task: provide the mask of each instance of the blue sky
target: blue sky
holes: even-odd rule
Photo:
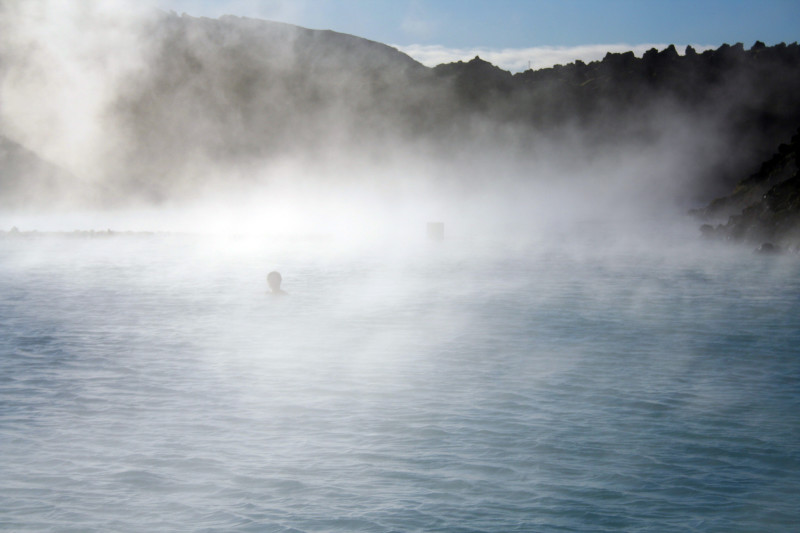
[[[510,59],[513,50],[524,51],[514,56],[520,65],[524,56],[535,56],[537,50],[552,52],[546,62],[558,61],[559,53],[591,58],[604,47],[618,51],[626,47],[640,52],[653,45],[675,44],[681,50],[688,44],[712,47],[740,42],[749,48],[757,39],[769,44],[800,40],[800,0],[442,0],[151,0],[162,9],[198,16],[216,17],[227,14],[276,20],[316,29],[330,29],[394,45],[427,64],[442,58],[471,57],[481,52],[482,57],[505,50]],[[499,55],[495,62],[503,62]]]

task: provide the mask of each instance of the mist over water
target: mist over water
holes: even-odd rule
[[[30,151],[62,171],[49,181],[31,170],[20,183],[3,182],[0,243],[0,525],[19,531],[620,531],[790,531],[800,519],[793,496],[800,490],[800,270],[793,257],[767,257],[700,241],[697,225],[684,214],[714,188],[697,177],[736,160],[721,120],[725,105],[694,115],[665,99],[618,122],[613,135],[568,121],[547,131],[473,114],[455,118],[452,87],[433,84],[416,63],[383,45],[233,16],[215,21],[140,10],[124,2],[63,6],[54,2],[9,3],[0,7],[1,138]],[[269,296],[266,275],[280,271],[286,297]],[[429,221],[445,224],[441,243],[424,235]]]
[[[416,240],[403,246],[343,247],[334,240],[163,236],[2,240],[0,322],[2,345],[0,499],[4,524],[14,530],[268,530],[273,531],[496,530],[790,530],[798,517],[793,495],[798,489],[799,367],[797,358],[800,275],[794,262],[717,249],[700,254],[666,238],[663,247],[565,245]],[[266,271],[281,270],[286,298],[266,295]]]

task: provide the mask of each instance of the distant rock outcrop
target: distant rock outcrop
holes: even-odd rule
[[[140,171],[146,174],[156,169],[174,167],[187,160],[187,155],[202,155],[215,160],[258,158],[300,150],[312,150],[337,139],[350,139],[364,133],[368,136],[381,133],[374,125],[383,114],[390,120],[410,113],[417,99],[413,85],[429,70],[401,52],[387,45],[331,31],[312,30],[287,24],[232,16],[213,19],[166,14],[152,22],[152,41],[146,69],[127,82],[112,111],[115,120],[125,128],[132,149],[127,156],[132,168],[147,160],[151,163]]]
[[[779,249],[800,250],[800,128],[787,144],[781,144],[775,154],[768,160],[764,162],[758,172],[739,182],[732,194],[714,200],[708,206],[692,213],[710,222],[727,217],[727,222],[715,225],[708,223],[703,225],[701,231],[705,237],[753,244],[764,243],[759,250],[763,252],[773,252]]]
[[[126,168],[119,175],[138,173],[137,184],[152,175],[174,174],[190,161],[246,161],[295,153],[308,154],[357,146],[379,152],[409,141],[419,144],[459,146],[472,142],[488,129],[513,131],[514,143],[534,142],[535,135],[563,128],[577,128],[598,147],[619,142],[639,142],[659,135],[664,123],[679,115],[709,127],[710,135],[720,135],[720,143],[737,142],[724,158],[706,151],[708,170],[695,184],[699,198],[721,193],[735,183],[742,168],[753,169],[800,123],[800,49],[797,44],[767,47],[757,42],[749,51],[739,44],[697,54],[690,46],[682,56],[673,45],[661,51],[651,50],[638,59],[633,53],[609,54],[601,61],[571,64],[513,75],[479,58],[428,68],[389,46],[352,36],[245,18],[200,19],[172,14],[155,21],[148,70],[126,84],[111,113],[127,134]],[[156,181],[152,186],[168,188],[170,184]]]
[[[98,152],[103,168],[96,171],[104,185],[99,202],[177,200],[207,186],[233,187],[235,180],[255,179],[256,172],[234,172],[295,157],[319,163],[332,153],[332,160],[378,159],[397,150],[404,155],[421,151],[446,161],[457,150],[469,153],[494,150],[509,159],[533,151],[538,140],[553,138],[580,139],[564,150],[603,150],[626,143],[638,148],[662,136],[713,137],[693,160],[703,167],[692,180],[693,194],[705,201],[731,188],[742,175],[752,174],[781,141],[788,138],[800,122],[800,48],[797,44],[770,46],[757,42],[747,51],[740,43],[698,53],[689,46],[682,56],[673,45],[661,51],[652,49],[638,59],[633,53],[609,54],[601,61],[575,63],[511,74],[479,58],[428,68],[392,47],[350,35],[240,17],[202,18],[161,13],[147,21],[137,48],[137,67],[121,73],[100,110],[102,137]],[[30,158],[14,147],[16,155],[0,158],[0,204],[36,203],[52,188],[45,171],[27,169]],[[785,179],[776,167],[775,178],[728,202],[731,214]],[[6,72],[23,68],[34,47],[6,47],[13,52],[13,65],[0,58]]]

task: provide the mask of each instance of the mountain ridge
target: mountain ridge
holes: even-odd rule
[[[498,151],[513,157],[559,139],[579,139],[566,148],[589,157],[629,145],[633,150],[672,140],[697,167],[692,178],[674,175],[694,189],[685,195],[703,203],[730,189],[746,171],[751,173],[800,123],[800,48],[796,43],[767,46],[758,41],[747,51],[740,43],[698,53],[688,46],[683,56],[671,45],[660,51],[652,49],[639,58],[632,53],[608,53],[601,61],[581,61],[513,74],[479,58],[428,68],[391,46],[347,34],[231,15],[213,19],[163,12],[143,26],[142,68],[124,74],[102,114],[104,136],[94,152],[105,178],[101,201],[119,203],[134,199],[158,202],[191,194],[209,180],[231,185],[231,169],[257,167],[265,162],[295,157],[333,166],[342,156],[356,164],[359,158],[381,159],[386,154],[423,150],[432,157],[449,158],[448,154]],[[706,143],[693,151],[679,145],[684,130]],[[0,57],[5,67],[15,65]]]

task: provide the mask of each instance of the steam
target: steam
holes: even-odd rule
[[[463,117],[444,129],[437,117],[452,110],[452,93],[424,81],[423,67],[411,59],[384,69],[379,62],[395,52],[374,42],[367,48],[346,45],[344,55],[322,44],[305,52],[294,45],[301,31],[285,25],[228,17],[217,21],[155,12],[124,1],[70,4],[41,0],[3,5],[0,50],[2,69],[2,134],[70,172],[75,178],[61,188],[59,206],[69,211],[55,219],[39,212],[22,221],[38,228],[70,230],[82,225],[100,229],[185,231],[279,235],[345,235],[349,239],[396,240],[420,234],[427,220],[445,220],[448,238],[499,237],[537,239],[547,235],[563,235],[601,220],[624,232],[661,225],[664,218],[682,212],[693,199],[690,184],[704,161],[714,161],[718,133],[713,122],[694,120],[669,107],[644,119],[656,135],[615,145],[604,144],[578,126],[540,132],[475,116]],[[409,108],[430,105],[428,123],[413,122]],[[9,212],[0,221],[4,226],[19,225],[20,214]],[[359,68],[373,69],[368,76],[351,78]]]
[[[13,2],[4,3],[1,14],[3,37],[0,41],[3,68],[2,89],[2,115],[3,133],[81,177],[98,180],[102,175],[102,158],[97,157],[114,144],[113,131],[106,127],[105,113],[118,91],[118,84],[125,75],[143,68],[141,24],[147,14],[126,2],[114,0],[107,2],[66,3],[53,1]]]
[[[739,391],[737,354],[775,346],[791,356],[795,315],[796,277],[766,277],[738,261],[709,260],[688,243],[698,230],[680,221],[695,195],[695,176],[729,154],[716,111],[694,117],[664,99],[648,109],[631,109],[612,140],[575,122],[536,131],[524,119],[503,121],[479,112],[460,113],[457,91],[414,60],[378,43],[249,19],[200,19],[138,9],[133,3],[26,0],[0,3],[0,141],[8,137],[68,172],[56,186],[57,204],[36,198],[42,184],[24,175],[31,202],[0,208],[0,318],[8,411],[3,472],[7,487],[25,487],[8,519],[25,526],[142,530],[204,522],[224,530],[272,522],[287,528],[425,526],[448,523],[473,501],[518,527],[530,512],[530,501],[572,502],[588,521],[601,516],[585,509],[609,501],[610,490],[594,490],[598,480],[616,490],[620,464],[638,464],[623,475],[669,491],[676,461],[660,461],[666,488],[639,474],[651,457],[642,451],[668,431],[699,411],[673,417],[684,405],[714,397],[713,381]],[[679,453],[694,448],[716,453],[704,429],[719,430],[720,419],[707,414],[691,428],[700,444],[681,439]],[[266,275],[279,270],[287,298],[266,298]],[[780,357],[771,355],[762,382],[786,383]],[[39,232],[85,230],[71,239],[6,233],[13,226]],[[613,523],[665,513],[659,501]],[[627,452],[635,423],[654,433]],[[443,222],[443,242],[427,240],[426,224]],[[588,475],[576,475],[575,450],[583,446]],[[613,495],[615,509],[632,499],[628,488]],[[611,414],[611,424],[598,436],[593,420]],[[756,430],[747,427],[741,449],[749,450]],[[455,488],[470,499],[441,499]],[[731,340],[730,327],[742,328],[744,340]],[[779,341],[762,344],[758,330]],[[751,493],[738,491],[736,506]]]

